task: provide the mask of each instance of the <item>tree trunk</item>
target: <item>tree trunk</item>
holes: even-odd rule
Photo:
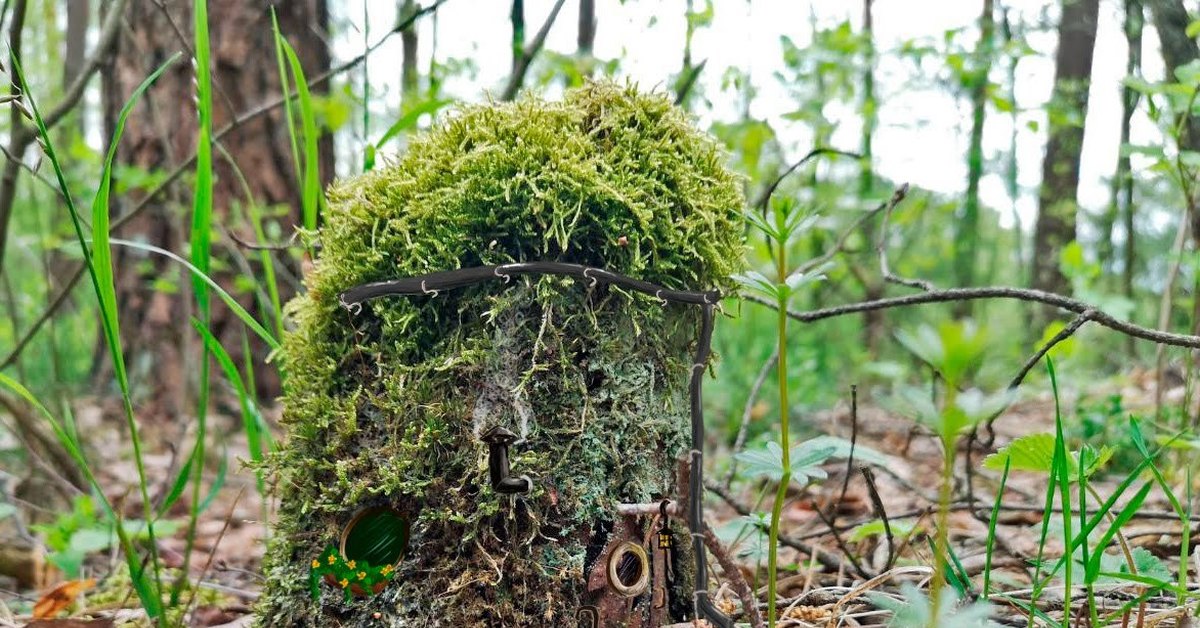
[[[992,60],[994,28],[994,0],[984,0],[980,21],[980,39],[976,47],[974,63],[969,80],[969,85],[972,113],[972,126],[967,157],[968,167],[967,192],[961,217],[955,224],[955,262],[956,285],[964,287],[975,283],[975,271],[979,241],[980,217],[979,189],[984,160],[982,143],[986,113],[987,93]],[[968,302],[955,305],[956,314],[961,317],[969,314],[972,308]]]
[[[64,55],[62,59],[63,65],[63,90],[73,83],[83,66],[87,47],[87,35],[89,27],[90,7],[90,0],[74,0],[66,4],[66,26]],[[79,135],[83,134],[83,115],[77,112],[71,115],[71,119],[64,122],[60,132]]]
[[[140,252],[120,248],[114,252],[122,332],[132,380],[140,385],[139,395],[145,414],[175,417],[188,411],[189,378],[196,369],[188,362],[198,344],[189,325],[191,278],[174,263]],[[275,56],[269,3],[210,0],[209,11],[214,89],[214,129],[221,129],[236,116],[282,94]],[[170,170],[195,151],[197,130],[192,66],[186,59],[165,72],[130,116],[119,152],[120,163],[148,173]],[[118,111],[137,85],[176,50],[194,51],[191,0],[134,0],[127,8],[124,29],[110,68],[104,71],[103,96],[106,128],[110,136]],[[283,205],[286,210],[279,224],[285,237],[299,224],[300,186],[296,175],[282,109],[240,126],[221,140],[247,184],[254,202],[262,206]],[[151,243],[186,256],[191,192],[181,187],[165,195],[119,231],[119,237]],[[279,27],[294,45],[309,75],[326,70],[330,61],[323,37],[328,15],[321,0],[277,4]],[[254,239],[246,226],[230,224],[232,206],[244,207],[247,200],[234,166],[218,152],[214,165],[214,224]],[[239,347],[242,325],[215,298],[211,329],[229,347]],[[113,197],[114,214],[139,201],[139,189]],[[331,147],[327,138],[322,144],[322,173],[332,174]],[[216,233],[214,255],[240,254]],[[263,395],[274,395],[279,382],[257,377]],[[291,291],[284,281],[280,286],[285,300]],[[228,276],[217,279],[225,286],[233,284]],[[250,262],[255,273],[262,269]]]
[[[522,56],[525,44],[525,35],[526,25],[524,9],[524,0],[513,0],[511,8],[510,18],[511,26],[511,52],[512,60],[510,73],[517,73]]]
[[[1181,0],[1147,0],[1153,15],[1154,25],[1159,37],[1163,57],[1167,68],[1168,80],[1174,80],[1176,70],[1200,58],[1200,49],[1195,40],[1187,35],[1187,28],[1191,20]],[[1200,118],[1190,114],[1183,125],[1183,134],[1178,138],[1179,146],[1183,150],[1200,151]],[[1193,239],[1200,243],[1200,217],[1188,202]]]
[[[406,101],[417,94],[419,83],[418,56],[418,33],[415,22],[401,32],[403,53],[401,82],[403,95]],[[419,9],[415,0],[403,0],[400,12],[401,20],[406,19]]]
[[[863,118],[863,125],[860,143],[860,151],[859,196],[864,197],[870,195],[874,187],[873,156],[873,136],[877,121],[877,106],[874,75],[875,63],[875,54],[873,34],[873,17],[872,10],[874,0],[863,0],[863,15],[864,63],[862,79],[863,91],[861,102],[861,114]]]
[[[578,24],[577,39],[578,53],[583,57],[590,57],[593,52],[597,26],[597,22],[595,0],[580,0],[580,8]]]
[[[861,113],[864,121],[860,143],[859,197],[864,200],[873,193],[875,185],[873,166],[873,137],[877,120],[877,102],[875,90],[875,60],[873,6],[874,0],[863,0],[863,12],[864,64],[862,78],[863,92],[861,100]],[[887,335],[886,313],[881,310],[865,312],[863,316],[863,341],[868,351],[873,352],[883,343]],[[862,280],[864,289],[864,298],[869,300],[883,297],[886,282],[880,278],[869,278],[864,276]],[[863,236],[866,242],[873,243],[878,236],[874,221],[866,221],[863,226]],[[873,257],[873,246],[866,246],[867,257]]]
[[[1107,254],[1101,258],[1102,263],[1109,264],[1106,258],[1113,257],[1115,250],[1112,235],[1114,224],[1120,219],[1124,236],[1122,251],[1122,271],[1121,282],[1124,295],[1132,301],[1134,288],[1133,284],[1136,246],[1136,233],[1134,221],[1135,210],[1133,205],[1134,185],[1129,155],[1123,150],[1119,156],[1116,170],[1111,185],[1111,204],[1105,227]],[[1127,76],[1134,76],[1141,71],[1142,34],[1145,18],[1142,0],[1125,0],[1125,17],[1124,30],[1128,44]],[[1122,147],[1129,142],[1132,116],[1139,100],[1139,92],[1127,86],[1123,88],[1123,106],[1120,142]],[[1126,349],[1130,358],[1135,356],[1135,344],[1132,338],[1127,338]],[[1110,265],[1116,266],[1115,258]]]
[[[1088,93],[1098,17],[1098,0],[1064,0],[1060,22],[1054,92],[1049,106],[1048,140],[1043,165],[1043,176],[1039,196],[1039,211],[1035,225],[1033,271],[1032,283],[1034,288],[1065,294],[1070,294],[1070,285],[1058,266],[1061,249],[1075,239],[1077,206],[1076,197],[1079,180],[1080,158],[1088,100]],[[1044,311],[1044,321],[1053,314],[1049,311]]]
[[[1009,148],[1004,172],[1005,187],[1011,202],[1010,209],[1014,224],[1014,239],[1015,257],[1018,277],[1024,277],[1026,266],[1024,227],[1018,208],[1018,198],[1020,194],[1017,140],[1020,126],[1019,121],[1020,112],[1016,105],[1017,68],[1020,57],[1010,54],[1006,70],[1006,83],[1009,100],[1014,104],[1010,116],[1012,128],[1009,138]],[[1001,4],[1001,32],[1006,50],[1015,38],[1013,23],[1009,17],[1008,8]],[[1001,264],[992,264],[988,271],[988,283],[994,281],[995,268]],[[1017,281],[1024,283],[1024,278]]]

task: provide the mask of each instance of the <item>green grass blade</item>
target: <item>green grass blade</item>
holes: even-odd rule
[[[151,564],[156,591],[143,590],[150,585],[140,579],[147,577],[131,543],[122,545],[144,608],[150,617],[157,618],[162,614],[160,568],[153,528],[152,511],[139,434],[132,404],[129,382],[122,351],[108,228],[112,169],[117,147],[129,115],[136,103],[149,87],[176,59],[177,55],[169,59],[136,88],[118,115],[101,175],[101,181],[92,203],[93,238],[90,244],[84,233],[81,216],[74,200],[47,128],[22,72],[19,59],[13,58],[14,72],[32,116],[46,157],[50,163],[71,217],[72,223],[98,302],[103,332],[123,399],[123,408],[133,450],[148,530]]]
[[[223,451],[217,470],[216,476],[206,495],[200,503],[198,507],[198,512],[205,512],[211,505],[219,492],[224,486],[226,481],[228,468],[228,451]]]
[[[200,277],[209,275],[211,260],[212,214],[213,204],[212,99],[210,46],[208,27],[207,0],[193,0],[193,21],[195,48],[194,62],[198,127],[190,247],[191,264],[200,272],[191,276],[199,319],[207,326],[211,315],[211,305],[208,284]],[[172,603],[178,603],[187,578],[199,515],[205,457],[210,369],[208,349],[202,347],[199,365],[199,385],[196,401],[196,438],[192,457],[192,493],[181,574],[172,590]]]
[[[291,150],[296,181],[300,182],[304,181],[300,160],[298,144],[296,135],[292,100],[294,96],[291,90],[291,82],[283,47],[284,40],[278,25],[277,16],[273,6],[271,10],[275,49],[284,105],[285,118]]]
[[[988,524],[988,532],[985,545],[985,563],[983,575],[983,589],[982,596],[985,601],[990,595],[991,567],[993,560],[994,547],[998,520],[1003,496],[1011,468],[1011,458],[1005,460],[1005,464]]]
[[[947,545],[947,556],[938,556],[936,545],[933,538],[926,537],[927,544],[934,560],[942,563],[942,570],[945,575],[946,583],[954,589],[960,599],[967,597],[970,591],[969,579],[964,581],[963,577],[965,573],[961,564],[951,548]]]
[[[273,349],[279,349],[279,341],[233,297],[212,279],[198,269],[187,260],[171,252],[156,246],[127,240],[112,238],[111,244],[140,250],[164,256],[184,266],[194,275],[199,276],[205,282],[242,322]]]
[[[315,231],[318,226],[322,200],[320,184],[318,145],[318,133],[312,99],[301,64],[293,48],[279,32],[276,23],[276,35],[278,43],[290,65],[292,77],[297,88],[299,112],[303,133],[304,170],[302,182],[302,207],[303,225],[306,230]]]
[[[248,337],[243,329],[241,344],[245,382],[245,387],[249,401],[252,405],[257,423],[257,432],[260,436],[265,447],[264,453],[275,450],[275,443],[271,433],[271,428],[259,409],[260,405],[256,394],[257,386],[255,382],[253,356],[249,343]]]
[[[1070,625],[1071,612],[1072,572],[1072,562],[1073,550],[1071,546],[1072,539],[1071,526],[1072,522],[1070,484],[1070,459],[1064,433],[1059,393],[1053,360],[1047,355],[1046,364],[1055,403],[1055,427],[1056,431],[1054,457],[1054,463],[1062,508],[1062,523],[1065,552],[1064,586],[1064,598],[1067,602],[1064,606],[1063,625]]]
[[[11,390],[30,404],[46,419],[56,437],[64,447],[75,462],[94,493],[94,497],[99,500],[107,516],[115,523],[115,530],[131,576],[131,581],[142,605],[148,616],[152,618],[161,617],[163,613],[158,579],[151,580],[150,576],[142,562],[132,541],[108,499],[82,452],[65,428],[31,392],[18,382],[0,372],[0,385]],[[149,537],[151,529],[148,527],[147,532]]]
[[[192,476],[192,469],[196,451],[194,447],[183,465],[178,472],[170,490],[157,508],[157,516],[161,518],[178,500],[183,494],[187,487]]]
[[[1108,545],[1116,534],[1137,512],[1153,487],[1153,482],[1147,482],[1123,508],[1117,515],[1111,525],[1101,537],[1096,546],[1096,551],[1092,556],[1088,567],[1088,571],[1099,572],[1099,562],[1102,555],[1102,549]]]
[[[1035,618],[1042,620],[1048,628],[1062,628],[1063,624],[1054,619],[1032,602],[1027,602],[1004,595],[999,598],[1019,609],[1023,610],[1028,616],[1028,625],[1033,627]]]
[[[282,339],[284,331],[284,317],[275,269],[275,263],[270,251],[263,249],[259,251],[259,258],[263,271],[263,279],[270,303],[277,338]],[[261,215],[261,211],[257,204],[251,203],[247,209],[256,238],[260,242],[266,242],[266,236]]]
[[[1190,532],[1191,528],[1192,498],[1192,471],[1189,464],[1185,469],[1185,484],[1186,490],[1185,495],[1186,509],[1180,513],[1181,525],[1181,542],[1179,558],[1178,579],[1178,589],[1187,592],[1188,558],[1191,554]],[[1184,598],[1177,594],[1177,603],[1182,606]]]
[[[261,416],[251,401],[242,377],[229,354],[214,336],[200,321],[193,319],[192,323],[216,359],[238,396],[242,415],[243,427],[246,436],[251,460],[257,465],[255,470],[257,485],[260,495],[265,495],[262,469],[257,466],[263,459],[263,441],[260,430]]]
[[[452,101],[435,99],[422,102],[406,112],[382,135],[375,145],[377,149],[382,147],[388,142],[403,132],[415,126],[422,115],[435,113]]]

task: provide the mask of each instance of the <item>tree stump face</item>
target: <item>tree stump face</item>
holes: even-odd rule
[[[699,308],[659,300],[612,284],[551,275],[512,278],[371,301],[349,312],[338,303],[338,293],[361,283],[540,258],[610,269],[673,289],[725,288],[742,250],[737,182],[720,166],[720,153],[664,100],[602,83],[571,94],[563,105],[532,101],[471,109],[411,147],[402,161],[333,190],[320,255],[306,282],[310,291],[288,308],[297,326],[284,342],[286,445],[270,461],[279,479],[280,512],[266,562],[268,584],[258,612],[264,626],[656,626],[693,617],[691,538],[683,524],[656,516],[622,517],[617,505],[676,499],[679,461],[691,449],[690,384],[701,318]],[[659,545],[660,532],[677,540],[669,551]]]

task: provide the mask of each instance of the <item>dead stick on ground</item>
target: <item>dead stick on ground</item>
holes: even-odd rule
[[[825,552],[820,552],[809,544],[788,537],[780,536],[779,543],[797,550],[815,558],[827,569],[834,572],[838,571],[842,566],[842,562]],[[733,497],[731,493],[712,481],[705,481],[705,488],[717,495],[737,511],[739,515],[746,516],[751,514],[750,509]]]
[[[765,624],[757,604],[757,599],[741,572],[709,525],[705,524],[703,532],[703,538],[705,545],[715,558],[724,571],[726,579],[731,583],[732,587],[742,603],[743,610],[754,628],[764,628]]]
[[[882,571],[890,570],[895,560],[896,552],[894,535],[885,509],[877,488],[872,470],[867,466],[861,466],[860,470],[866,484],[869,497],[872,503],[875,516],[880,519],[884,528],[886,541],[888,550],[887,559]]]

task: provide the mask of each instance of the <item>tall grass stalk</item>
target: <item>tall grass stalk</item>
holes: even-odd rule
[[[110,197],[113,165],[117,148],[129,115],[136,103],[154,81],[177,59],[178,55],[170,58],[136,88],[118,115],[101,174],[100,182],[92,203],[91,241],[84,235],[83,222],[74,200],[47,128],[22,72],[19,60],[14,58],[14,73],[35,123],[44,153],[51,165],[68,211],[100,309],[102,330],[113,366],[114,374],[122,395],[123,409],[134,458],[147,533],[151,579],[123,526],[118,522],[115,527],[119,542],[125,555],[135,589],[148,616],[155,620],[163,615],[161,571],[154,528],[154,513],[150,498],[139,431],[133,407],[129,381],[121,341],[113,266],[109,239]],[[55,434],[76,460],[105,505],[106,510],[116,522],[117,515],[105,499],[75,440],[62,429],[55,428]],[[41,404],[37,403],[43,414],[52,418]],[[25,393],[26,398],[32,402],[32,397]]]
[[[303,172],[300,159],[297,137],[295,131],[294,111],[292,101],[294,95],[291,89],[291,82],[283,47],[284,40],[279,29],[276,12],[272,6],[271,11],[277,65],[282,92],[285,117],[285,121],[287,126],[294,171],[297,183],[303,181]]]
[[[789,430],[789,405],[787,373],[788,339],[788,294],[781,290],[777,299],[777,340],[779,349],[776,367],[780,414],[779,442],[782,450],[782,473],[773,503],[770,522],[768,550],[768,621],[771,628],[775,627],[777,619],[777,594],[778,542],[782,511],[791,479],[790,441]],[[785,285],[788,274],[787,240],[776,241],[776,272],[779,284]]]
[[[991,592],[991,571],[998,521],[1003,497],[1011,469],[1011,457],[1005,460],[1005,465],[997,491],[988,524],[988,532],[985,544],[985,563],[983,573],[983,583],[982,598],[987,601]]]
[[[303,146],[302,211],[303,227],[309,231],[315,231],[318,225],[322,201],[319,169],[318,134],[313,103],[302,66],[293,48],[283,36],[273,13],[273,25],[277,51],[281,51],[290,68],[292,80],[295,85],[302,131]],[[289,129],[294,152],[298,144],[295,135],[295,127],[289,122]],[[285,93],[285,104],[290,100],[290,94]]]
[[[1070,487],[1071,481],[1069,463],[1069,455],[1065,440],[1060,401],[1060,396],[1053,361],[1048,355],[1045,361],[1055,403],[1055,423],[1056,435],[1053,462],[1056,472],[1053,474],[1057,481],[1062,507],[1061,523],[1065,550],[1064,589],[1064,613],[1062,623],[1065,627],[1070,625],[1071,611],[1072,574],[1073,570],[1072,558],[1073,553],[1071,527],[1072,523]],[[1085,535],[1082,546],[1086,555],[1087,540]],[[1097,549],[1102,552],[1103,545]]]
[[[207,0],[193,0],[193,19],[195,46],[194,68],[198,125],[190,248],[190,260],[200,273],[207,276],[210,270],[211,252],[213,176],[212,133],[212,98]],[[172,604],[178,603],[182,591],[186,585],[200,511],[205,457],[210,370],[208,346],[206,342],[201,349],[198,390],[196,404],[196,441],[191,455],[192,491],[182,568],[171,594]],[[192,285],[197,307],[197,316],[202,325],[207,326],[211,320],[211,303],[207,283],[193,274]]]

